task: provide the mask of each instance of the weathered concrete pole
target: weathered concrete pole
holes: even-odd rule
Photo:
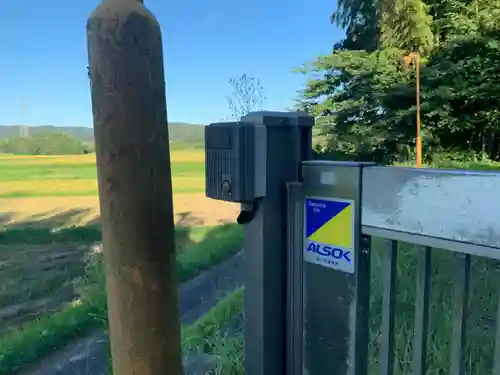
[[[160,25],[139,0],[103,0],[101,4],[91,15],[87,24],[87,31],[92,100],[102,227],[107,279],[109,324],[114,375],[182,375],[180,343],[180,326],[178,313],[177,288],[174,277],[175,248],[169,142],[166,112],[162,43]]]

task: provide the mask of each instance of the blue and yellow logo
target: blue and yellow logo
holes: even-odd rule
[[[353,256],[352,251],[354,243],[354,207],[353,201],[335,200],[316,198],[306,198],[305,217],[305,238],[306,236],[305,260],[348,272],[353,272]]]

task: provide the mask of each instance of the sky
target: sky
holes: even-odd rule
[[[330,53],[333,44],[343,38],[344,32],[329,22],[329,15],[334,10],[335,0],[256,0],[246,1],[224,0],[145,0],[145,4],[157,18],[162,28],[164,49],[168,118],[170,122],[206,123],[231,119],[226,97],[231,91],[229,79],[245,74],[260,79],[267,99],[265,110],[284,110],[291,107],[296,93],[305,83],[304,76],[291,72],[293,68],[312,60],[318,55]],[[31,125],[92,126],[90,92],[87,74],[87,57],[85,27],[87,18],[101,0],[0,0],[0,125],[20,124]]]

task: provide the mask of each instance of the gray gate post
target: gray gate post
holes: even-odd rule
[[[255,217],[245,227],[245,355],[246,375],[281,375],[285,373],[286,323],[286,293],[287,235],[286,231],[287,215],[286,182],[300,181],[300,162],[311,158],[311,131],[314,120],[311,116],[296,113],[280,112],[253,112],[244,117],[241,121],[249,121],[266,126],[267,130],[266,179],[266,195],[259,204]]]
[[[304,258],[303,270],[304,290],[304,360],[303,365],[306,375],[367,375],[368,349],[369,286],[370,276],[370,238],[361,234],[362,176],[363,168],[373,163],[311,161],[303,163],[304,225],[304,241],[302,250]]]

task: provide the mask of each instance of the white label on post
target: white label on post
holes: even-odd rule
[[[337,181],[336,176],[334,172],[322,172],[320,175],[320,183],[324,185],[336,185]]]

